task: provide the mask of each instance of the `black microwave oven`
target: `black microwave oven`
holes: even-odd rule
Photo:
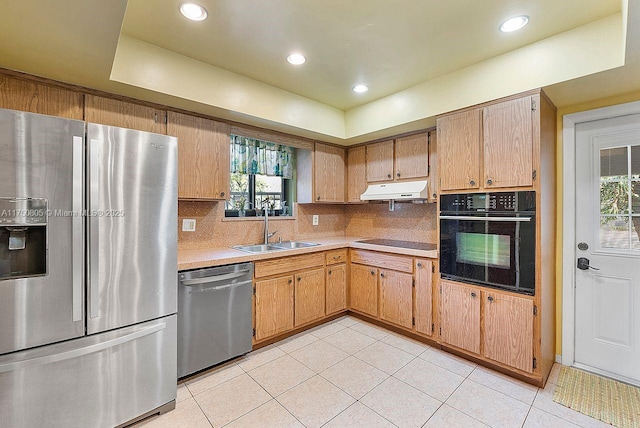
[[[491,287],[531,295],[535,295],[536,208],[534,191],[475,193],[440,195],[440,272],[442,278]]]

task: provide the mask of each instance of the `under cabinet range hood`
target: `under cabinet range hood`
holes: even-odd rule
[[[427,180],[417,181],[398,182],[379,184],[375,184],[369,185],[367,189],[360,197],[361,200],[394,200],[398,201],[405,200],[424,200],[428,199],[428,191]]]

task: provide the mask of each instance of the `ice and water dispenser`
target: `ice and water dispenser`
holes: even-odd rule
[[[47,271],[47,212],[48,208],[46,199],[28,198],[0,198],[0,280],[12,279],[46,275]]]

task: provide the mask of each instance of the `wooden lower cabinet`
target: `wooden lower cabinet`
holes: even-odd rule
[[[483,353],[486,358],[496,361],[529,373],[533,373],[533,332],[534,318],[533,311],[534,307],[533,300],[529,298],[522,298],[493,291],[482,291],[484,325],[483,323]]]
[[[351,267],[349,288],[350,290],[350,308],[363,313],[376,317],[378,316],[378,310],[377,269],[372,267],[352,264]]]
[[[381,269],[379,274],[380,296],[380,311],[379,315],[382,320],[390,322],[409,329],[412,329],[413,307],[413,277],[411,274]]]
[[[469,287],[444,281],[440,281],[441,293],[441,317],[440,321],[442,342],[476,354],[480,354],[480,320],[481,292],[474,287]]]
[[[347,267],[345,263],[329,266],[327,266],[326,271],[326,315],[328,315],[345,310],[347,307]]]
[[[414,264],[415,291],[414,300],[414,308],[415,328],[416,332],[427,335],[432,335],[433,331],[433,314],[432,305],[433,297],[432,291],[433,261],[424,259],[415,259]]]
[[[294,326],[297,327],[325,317],[325,268],[319,268],[317,269],[301,272],[295,275],[295,318]]]
[[[255,340],[258,341],[286,332],[294,327],[294,293],[293,276],[289,275],[283,277],[266,280],[256,281],[255,286]]]

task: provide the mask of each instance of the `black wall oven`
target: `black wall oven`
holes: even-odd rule
[[[535,244],[536,240],[535,225],[535,191],[522,191],[516,192],[476,193],[441,195],[440,204],[440,270],[442,278],[488,286],[531,295],[535,293]]]

